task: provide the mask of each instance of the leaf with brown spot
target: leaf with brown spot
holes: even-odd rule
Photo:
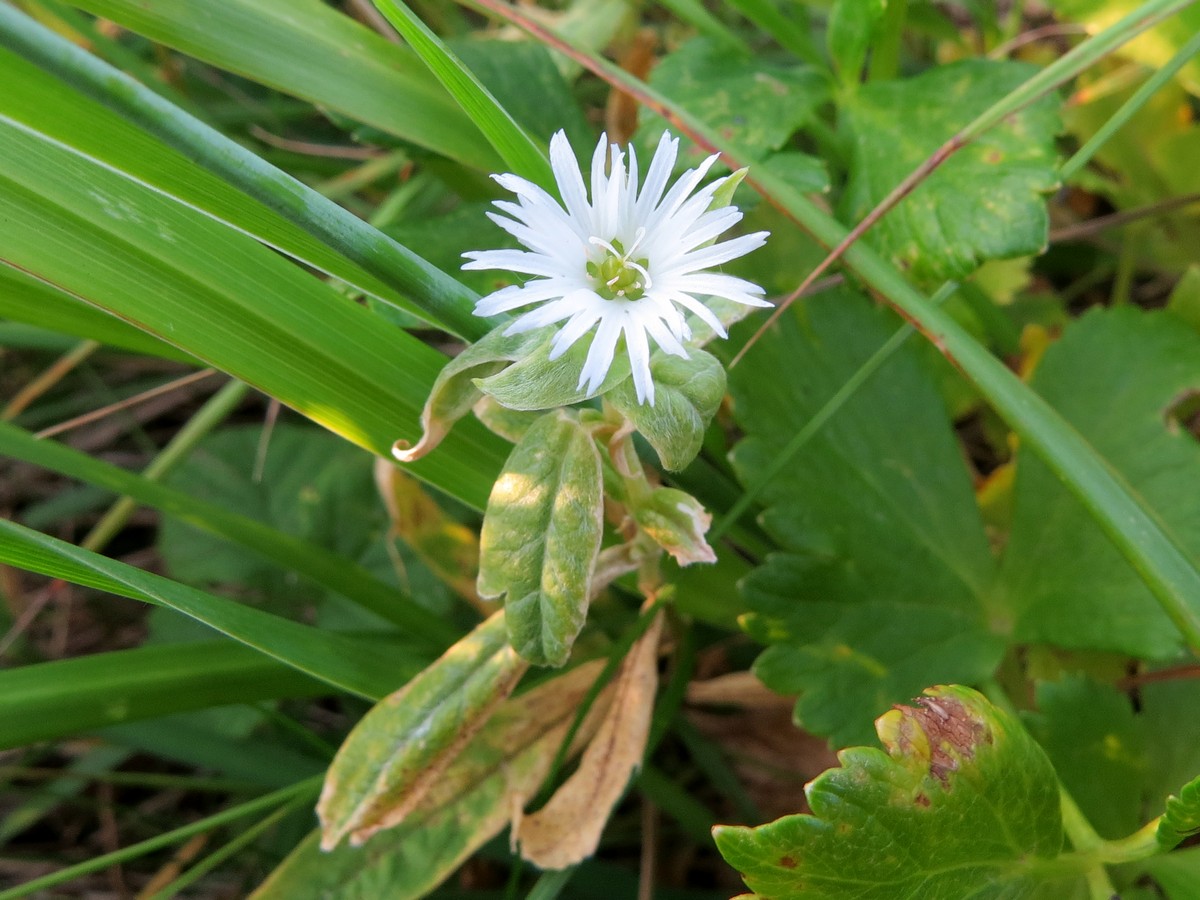
[[[931,687],[911,706],[897,706],[877,720],[876,728],[884,749],[857,747],[840,752],[841,767],[824,772],[805,790],[814,815],[791,815],[757,828],[719,826],[713,831],[720,853],[741,872],[754,897],[776,900],[919,897],[923,900],[960,900],[964,898],[1016,898],[1029,896],[1040,883],[1031,862],[1053,860],[1063,847],[1057,778],[1047,756],[1016,720],[967,687]]]
[[[593,854],[611,812],[623,794],[631,774],[640,766],[645,749],[657,685],[657,652],[664,614],[659,611],[650,627],[629,652],[612,687],[613,697],[609,711],[583,755],[578,769],[558,790],[541,810],[522,819],[515,829],[514,842],[519,844],[522,857],[544,869],[562,869],[580,862]]]

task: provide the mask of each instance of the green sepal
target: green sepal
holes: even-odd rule
[[[464,350],[441,370],[425,403],[421,416],[423,434],[417,444],[411,446],[405,441],[397,441],[393,447],[393,454],[401,462],[412,463],[435,449],[457,421],[468,413],[482,396],[475,384],[476,379],[494,374],[527,355],[537,343],[550,339],[543,330],[507,336],[501,325]]]
[[[754,896],[773,900],[920,897],[924,900],[955,900],[966,897],[1024,897],[1041,881],[1033,871],[1037,862],[1055,859],[1062,847],[1062,826],[1057,777],[1046,755],[1013,717],[991,705],[981,694],[962,686],[942,686],[927,689],[914,706],[895,707],[875,722],[884,749],[857,747],[840,752],[841,768],[826,771],[807,786],[806,795],[814,815],[791,815],[760,827],[720,826],[713,830],[718,850],[742,875]]]
[[[1156,833],[1157,842],[1163,850],[1171,850],[1186,839],[1200,832],[1200,775],[1182,787],[1177,796],[1171,796],[1167,799],[1165,812],[1159,821]]]
[[[574,416],[561,409],[537,419],[511,453],[489,499],[481,534],[480,566],[477,587],[481,596],[492,600],[505,594],[509,641],[522,657],[535,665],[560,666],[565,663],[584,622],[602,531],[603,500],[600,456],[590,435]]]
[[[656,451],[664,467],[672,471],[682,470],[695,458],[701,448],[705,431],[725,395],[726,377],[724,369],[717,359],[704,351],[692,349],[687,359],[658,353],[652,357],[651,370],[656,392],[655,405],[639,404],[631,382],[623,382],[606,395],[606,399],[630,420]]]
[[[545,339],[533,346],[515,363],[497,374],[476,378],[475,383],[478,389],[512,410],[547,410],[579,403],[609,391],[630,377],[631,367],[622,341],[618,343],[617,352],[601,385],[595,390],[590,392],[577,385],[592,339],[582,339],[558,359],[551,360],[552,335],[547,335]]]
[[[697,562],[714,563],[718,560],[715,553],[704,537],[711,525],[712,517],[693,496],[673,488],[660,488],[655,490],[642,502],[634,506],[632,515],[645,533],[657,544],[665,550],[683,567]]]
[[[356,846],[379,830],[399,824],[416,806],[514,687],[527,667],[506,644],[504,614],[499,611],[447,650],[445,654],[410,681],[405,687],[381,701],[360,721],[343,744],[328,771],[317,810],[322,826],[322,849],[332,849],[347,835]]]

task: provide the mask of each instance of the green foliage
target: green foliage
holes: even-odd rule
[[[745,162],[761,160],[782,147],[788,138],[811,118],[817,106],[827,99],[828,88],[820,74],[806,67],[773,64],[746,55],[708,38],[695,38],[683,45],[654,68],[650,81],[654,88],[686,108],[724,137],[735,137],[746,153]],[[637,132],[638,147],[652,148],[667,124],[658,116],[647,116]],[[695,163],[703,156],[693,145],[690,149],[690,162]]]
[[[1182,788],[1177,796],[1169,797],[1166,804],[1166,810],[1157,828],[1156,837],[1163,849],[1172,849],[1186,839],[1200,832],[1200,777],[1197,777]]]
[[[971,681],[991,674],[1004,644],[989,624],[987,603],[995,568],[963,463],[934,384],[914,350],[907,348],[895,354],[764,491],[764,525],[785,551],[770,557],[744,583],[750,633],[771,646],[755,666],[766,684],[783,693],[800,693],[796,717],[809,729],[843,746],[868,738],[873,717],[934,681]],[[731,377],[735,414],[747,436],[734,451],[734,467],[748,484],[898,326],[897,320],[849,290],[816,296],[764,337]]]
[[[687,359],[659,353],[651,359],[651,370],[656,386],[656,401],[654,407],[638,403],[631,380],[624,381],[605,396],[635,427],[655,449],[664,468],[671,471],[683,470],[699,453],[705,432],[725,394],[726,378],[724,368],[718,360],[704,351],[694,350]]]
[[[866,60],[867,52],[874,33],[879,25],[887,7],[888,0],[837,0],[830,11],[827,27],[826,38],[829,52],[837,72],[844,83],[851,86],[859,79]]]
[[[1193,557],[1200,552],[1200,513],[1187,495],[1200,470],[1200,443],[1171,419],[1172,406],[1200,387],[1200,336],[1170,315],[1124,309],[1092,312],[1073,324],[1043,357],[1032,385],[1102,452],[1136,490],[1150,502]],[[1054,477],[1034,455],[1023,450],[1018,454],[1012,528],[1002,568],[1001,588],[1016,616],[1016,638],[1026,641],[1043,641],[1066,647],[1115,650],[1152,659],[1168,659],[1180,649],[1179,631],[1155,603],[1137,575],[1076,501],[1061,490]]]
[[[968,276],[983,260],[1031,255],[1045,249],[1048,224],[1043,195],[1057,186],[1054,139],[1059,129],[1059,117],[1053,97],[1047,97],[1017,113],[952,155],[870,231],[869,241],[921,283]],[[986,108],[1006,95],[1033,74],[1029,66],[1014,63],[972,60],[939,67],[913,78],[869,84],[846,99],[844,128],[853,149],[850,178],[841,206],[850,220],[860,220],[912,171]],[[905,126],[919,112],[920,128]]]
[[[864,898],[916,897],[951,900],[967,897],[1014,898],[1030,896],[1037,880],[1029,863],[1056,857],[1062,842],[1057,787],[1051,763],[1015,719],[990,705],[980,694],[962,687],[929,688],[913,707],[898,707],[880,719],[877,728],[885,750],[857,747],[840,753],[841,768],[824,773],[805,789],[813,815],[789,816],[756,828],[720,826],[714,832],[719,851],[741,874],[757,898],[844,898],[849,892]]]
[[[546,413],[530,427],[507,461],[489,500],[480,540],[479,594],[489,600],[505,596],[507,627],[511,643],[522,657],[537,665],[562,666],[567,660],[574,642],[584,624],[602,531],[602,492],[600,459],[591,437],[578,421],[564,412]]]

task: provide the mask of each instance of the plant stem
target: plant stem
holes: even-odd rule
[[[908,0],[889,0],[877,32],[880,36],[872,49],[872,54],[868,77],[871,82],[895,78],[899,72],[900,52],[903,42],[903,28],[907,12]]]

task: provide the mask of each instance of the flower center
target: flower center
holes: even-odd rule
[[[648,269],[648,258],[634,259],[633,254],[644,235],[644,229],[640,229],[637,238],[627,251],[619,240],[613,239],[611,243],[596,237],[589,239],[592,244],[605,250],[600,260],[587,262],[586,268],[597,293],[609,300],[620,300],[635,301],[640,299],[652,284]]]

